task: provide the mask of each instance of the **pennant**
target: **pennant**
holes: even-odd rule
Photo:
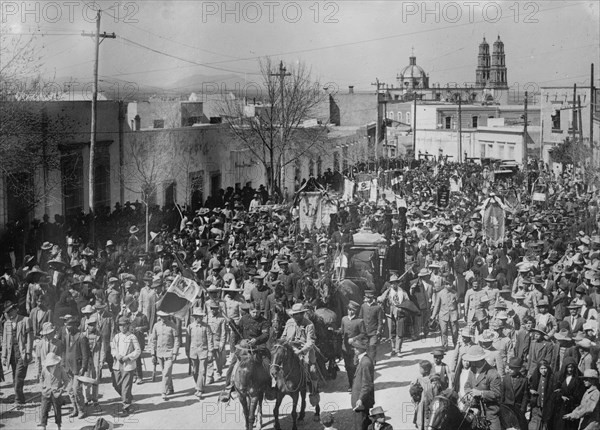
[[[194,281],[185,277],[178,275],[171,284],[164,295],[157,304],[157,310],[163,311],[181,319],[185,319],[190,308],[196,299],[201,287]]]

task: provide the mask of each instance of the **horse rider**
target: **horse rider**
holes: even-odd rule
[[[233,331],[237,333],[239,340],[236,345],[236,349],[251,349],[255,351],[262,360],[267,372],[270,367],[270,354],[266,344],[269,338],[270,330],[270,324],[268,320],[264,318],[257,307],[252,303],[244,303],[241,308],[249,312],[243,315],[237,324],[232,320],[228,320]],[[227,371],[226,378],[226,386],[220,397],[221,401],[225,402],[229,401],[233,387],[232,376],[235,365],[239,358],[237,352],[232,355],[232,359]]]
[[[308,371],[310,377],[309,390],[310,391],[309,400],[313,406],[317,405],[319,401],[318,385],[319,377],[316,364],[315,342],[316,342],[315,328],[313,323],[305,316],[307,310],[302,303],[296,303],[287,312],[290,317],[287,321],[280,339],[294,343],[294,351],[300,358]]]

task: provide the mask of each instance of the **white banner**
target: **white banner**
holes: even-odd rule
[[[377,179],[372,179],[371,181],[370,188],[370,192],[369,201],[372,202],[377,202],[377,194],[378,190]]]

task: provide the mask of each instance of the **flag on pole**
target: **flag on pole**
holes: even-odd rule
[[[172,282],[165,294],[157,304],[157,309],[170,314],[178,318],[183,319],[186,317],[188,311],[196,299],[201,287],[196,282],[191,279],[178,275]]]
[[[357,190],[358,192],[363,191],[369,191],[371,186],[371,181],[369,180],[365,181],[361,181],[357,183]]]

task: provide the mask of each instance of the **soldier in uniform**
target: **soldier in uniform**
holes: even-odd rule
[[[479,290],[479,281],[474,278],[471,282],[471,288],[468,289],[465,295],[465,321],[471,328],[473,333],[476,327],[481,332],[483,329],[482,324],[485,318],[485,312],[480,299],[485,296],[483,292]]]
[[[196,387],[195,396],[201,399],[203,395],[208,363],[208,361],[213,351],[213,333],[209,325],[203,319],[206,314],[199,308],[195,308],[192,314],[194,320],[187,328],[187,342],[186,351],[188,351],[188,357],[191,359],[193,367],[193,376]]]
[[[239,340],[236,346],[246,347],[253,347],[261,357],[266,368],[270,367],[270,355],[266,343],[268,341],[270,332],[270,323],[262,316],[257,308],[252,303],[241,305],[248,313],[243,315],[236,324],[233,320],[229,320],[232,330],[238,333]],[[234,388],[232,380],[232,376],[235,365],[238,360],[238,356],[234,353],[226,375],[226,387],[220,398],[224,402],[228,401]]]
[[[214,301],[207,301],[210,312],[208,315],[207,320],[213,334],[213,348],[211,352],[212,358],[212,373],[209,377],[209,383],[210,383],[220,380],[226,360],[225,355],[225,348],[227,337],[227,324],[225,319],[220,312],[220,307],[218,303]]]
[[[348,315],[342,318],[341,323],[340,331],[342,335],[342,347],[344,362],[347,374],[349,385],[349,390],[351,389],[353,384],[354,374],[356,367],[354,357],[355,359],[355,352],[351,345],[351,340],[360,335],[366,336],[366,328],[363,320],[357,317],[359,309],[359,304],[351,300],[348,305]]]
[[[180,345],[180,340],[177,325],[173,323],[168,313],[159,310],[157,313],[159,320],[153,327],[150,337],[150,347],[153,357],[153,363],[160,359],[162,371],[162,396],[163,400],[168,400],[168,395],[174,393],[172,378],[173,363],[176,359]]]

